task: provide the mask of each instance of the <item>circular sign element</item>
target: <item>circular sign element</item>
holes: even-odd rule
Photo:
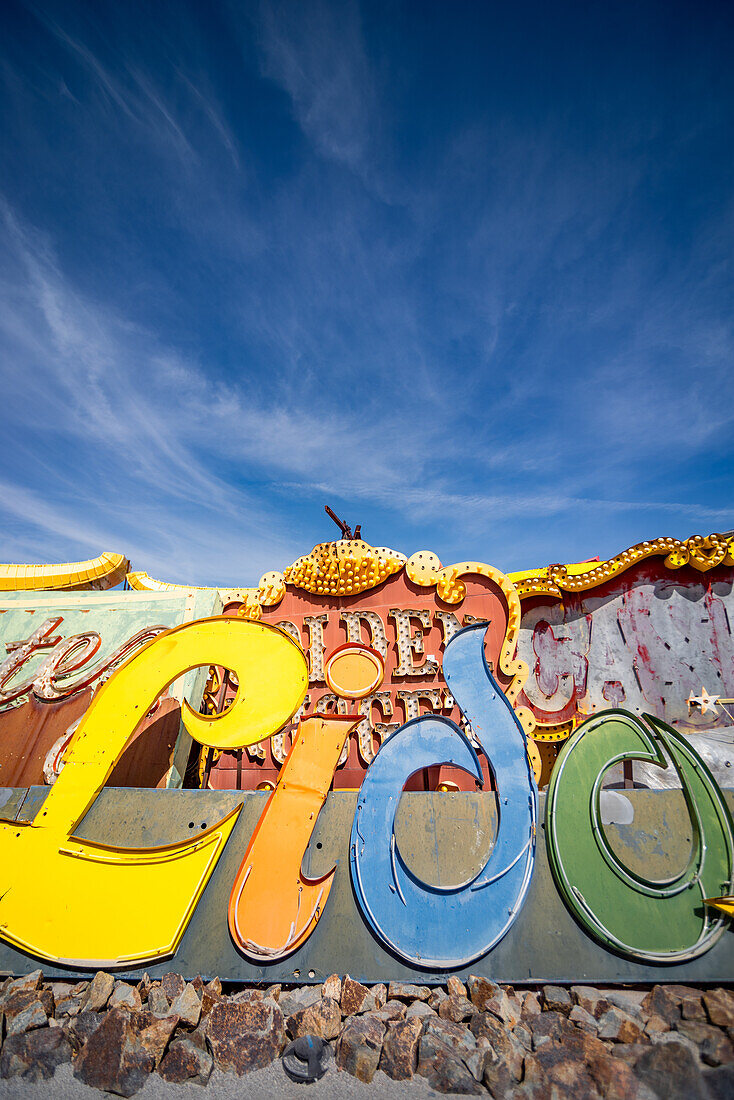
[[[383,681],[385,671],[383,659],[376,651],[361,643],[348,643],[332,652],[326,660],[324,670],[325,680],[331,691],[343,698],[355,700],[365,698]]]

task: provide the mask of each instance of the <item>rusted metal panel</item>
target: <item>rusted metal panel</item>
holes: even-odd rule
[[[85,593],[81,595],[28,593],[6,596],[0,602],[0,782],[4,786],[32,786],[52,779],[74,726],[87,708],[93,691],[134,649],[129,640],[144,639],[149,627],[167,628],[221,610],[215,593],[205,591],[181,593]],[[200,703],[207,669],[193,672],[156,703],[127,747],[110,780],[116,786],[181,786],[191,742],[180,723],[180,703],[184,690],[195,707]]]
[[[331,792],[318,818],[303,863],[303,873],[310,878],[321,877],[338,863],[329,901],[317,928],[303,947],[287,959],[257,965],[238,953],[228,932],[227,907],[232,883],[267,796],[259,792],[209,791],[149,791],[104,789],[77,831],[83,839],[150,848],[190,838],[243,803],[239,821],[173,959],[146,968],[154,978],[173,968],[186,975],[248,981],[317,982],[337,970],[367,982],[393,978],[432,983],[446,980],[443,973],[409,966],[382,948],[359,914],[350,882],[348,851],[350,829],[356,806],[357,792]],[[465,976],[470,972],[513,983],[555,981],[636,982],[725,982],[734,980],[734,937],[727,933],[708,953],[687,965],[641,965],[604,950],[582,930],[562,902],[550,873],[545,843],[538,841],[535,870],[526,901],[512,929],[492,951],[458,973]],[[496,834],[497,807],[494,794],[413,792],[403,797],[395,826],[403,857],[413,872],[435,885],[465,882],[486,861]],[[632,822],[607,826],[613,847],[631,871],[662,880],[680,872],[690,853],[687,810],[680,792],[632,790],[622,795],[632,810]],[[0,972],[26,972],[34,961],[0,943]],[[10,795],[23,820],[32,818],[47,791],[34,789],[21,797]],[[79,972],[43,966],[50,977]],[[734,790],[724,793],[729,807],[734,809]],[[154,904],[155,898],[141,898],[141,905]],[[141,972],[120,971],[131,978]]]
[[[562,599],[546,596],[524,600],[517,655],[528,664],[529,674],[520,700],[532,709],[538,723],[535,737],[567,725],[567,731],[590,715],[617,705],[637,714],[650,713],[692,737],[721,782],[731,782],[731,745],[734,720],[725,706],[708,709],[688,707],[688,697],[705,689],[724,698],[734,696],[734,569],[721,566],[703,574],[687,566],[672,572],[660,561],[644,563],[589,592],[566,592]],[[650,783],[655,780],[654,772],[639,772],[635,765],[635,780]]]

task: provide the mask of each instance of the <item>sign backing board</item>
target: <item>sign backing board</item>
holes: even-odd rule
[[[259,965],[247,960],[234,947],[227,927],[227,904],[234,875],[268,796],[262,792],[125,790],[105,788],[85,818],[78,835],[91,840],[151,846],[191,839],[201,828],[243,804],[242,812],[222,857],[192,917],[177,952],[170,958],[143,968],[154,978],[172,970],[192,979],[198,974],[234,981],[295,983],[320,982],[332,972],[347,973],[362,981],[406,980],[427,984],[445,981],[446,972],[410,967],[383,948],[368,927],[355,903],[349,872],[349,836],[357,799],[357,792],[331,792],[318,819],[303,862],[304,874],[317,877],[338,863],[331,895],[322,919],[303,947],[285,959]],[[525,904],[510,932],[492,951],[457,973],[484,975],[496,981],[516,984],[560,981],[581,982],[725,982],[734,979],[734,933],[730,930],[705,954],[686,965],[643,965],[604,949],[584,932],[564,905],[551,876],[544,841],[538,842],[536,867]],[[404,857],[422,878],[456,883],[485,861],[495,832],[496,800],[492,793],[407,792],[399,809],[396,831]],[[632,823],[607,826],[619,853],[634,868],[663,879],[688,860],[685,805],[679,791],[629,791],[624,793],[633,813]],[[30,792],[0,792],[5,814],[30,820],[38,810],[47,791],[33,788]],[[35,967],[34,960],[0,942],[0,973],[24,973]],[[86,976],[90,971],[57,969],[47,964],[42,967],[46,976]],[[117,972],[120,977],[140,977],[143,969]],[[734,789],[724,792],[730,808],[734,808]],[[155,905],[155,897],[140,898],[141,905]]]

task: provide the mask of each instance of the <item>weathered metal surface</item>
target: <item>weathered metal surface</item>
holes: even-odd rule
[[[540,603],[523,612],[518,653],[530,668],[523,694],[541,722],[561,722],[616,705],[637,713],[646,711],[687,732],[720,729],[734,724],[724,711],[688,711],[687,698],[703,686],[724,696],[734,693],[734,643],[730,624],[734,621],[734,576],[717,579],[666,573],[654,576],[647,569],[641,574],[637,571],[591,595],[567,595],[562,602]]]
[[[703,903],[706,898],[733,889],[734,826],[719,787],[684,737],[665,724],[650,718],[644,722],[619,709],[589,719],[576,732],[561,754],[549,784],[545,825],[549,856],[556,883],[566,903],[584,927],[606,947],[643,962],[687,961],[707,951],[726,930],[727,921]],[[606,840],[599,795],[609,765],[634,756],[659,764],[670,758],[679,774],[689,815],[688,832],[692,845],[691,858],[682,869],[660,882],[646,874],[633,874]],[[579,792],[589,792],[587,798],[579,797]]]
[[[502,807],[498,833],[489,860],[474,875],[455,887],[431,885],[416,878],[405,862],[395,838],[395,815],[406,780],[415,770],[441,762],[462,768],[479,781],[482,773],[476,753],[458,727],[445,718],[425,716],[405,725],[388,740],[370,766],[361,789],[351,834],[350,861],[355,895],[375,934],[403,959],[414,964],[457,969],[490,950],[507,933],[522,906],[532,874],[536,833],[537,793],[527,757],[525,737],[511,707],[487,667],[483,644],[484,628],[482,624],[457,633],[447,646],[443,665],[448,685],[490,760]]]
[[[0,661],[6,666],[0,681],[0,785],[23,786],[44,783],[44,765],[62,750],[64,737],[88,708],[93,690],[135,649],[127,644],[138,635],[141,644],[149,627],[168,628],[220,610],[216,594],[205,591],[180,593],[86,593],[77,595],[32,593],[4,596],[0,603]],[[111,783],[118,786],[180,786],[192,743],[180,726],[180,703],[185,694],[196,706],[202,697],[206,668],[186,674],[147,716],[119,762]]]
[[[94,960],[98,965],[145,964],[174,951],[235,823],[239,808],[194,839],[153,850],[84,842],[75,837],[76,829],[109,777],[131,736],[164,690],[189,671],[209,662],[232,670],[243,685],[229,710],[212,718],[201,716],[184,700],[181,712],[187,731],[201,744],[248,744],[275,731],[297,708],[307,685],[304,653],[284,633],[264,624],[219,616],[187,623],[152,637],[101,686],[83,717],[65,755],[64,766],[42,807],[31,822],[0,822],[0,937],[17,947],[50,962]],[[160,903],[150,911],[141,910],[137,900],[153,888],[160,889]],[[335,759],[323,785],[326,794]],[[47,898],[52,899],[53,918],[49,920]]]
[[[312,834],[315,821],[326,799],[335,767],[349,732],[359,720],[358,716],[312,716],[301,720],[293,747],[280,774],[276,788],[263,811],[234,882],[229,904],[229,926],[233,939],[244,954],[254,960],[282,958],[292,953],[310,937],[328,902],[335,868],[314,879],[303,876],[301,869],[303,855]]]
[[[551,741],[562,740],[587,716],[616,705],[637,714],[649,713],[690,735],[711,739],[708,749],[701,740],[697,746],[721,781],[732,783],[731,776],[721,772],[732,755],[725,745],[734,739],[734,709],[719,705],[705,710],[687,705],[690,694],[698,695],[702,688],[721,696],[734,696],[734,569],[721,566],[704,575],[688,566],[671,572],[660,563],[646,563],[627,570],[623,575],[588,592],[565,592],[562,600],[549,596],[524,600],[517,654],[530,668],[520,701],[530,707],[538,723],[534,737]],[[659,776],[634,766],[634,780],[653,785]],[[556,745],[543,748],[549,765],[554,761]],[[546,765],[544,781],[550,776]]]
[[[82,838],[149,847],[188,839],[241,804],[243,808],[231,838],[173,958],[146,968],[156,977],[173,968],[192,977],[198,973],[230,980],[316,982],[335,971],[367,981],[404,978],[428,983],[443,980],[443,974],[409,966],[381,947],[355,906],[348,870],[349,834],[356,803],[357,793],[331,793],[317,822],[303,864],[303,874],[318,878],[339,862],[327,908],[309,941],[288,959],[258,966],[237,953],[227,930],[227,906],[232,883],[267,796],[259,792],[152,791],[104,789],[77,831]],[[553,882],[542,841],[537,846],[536,867],[525,904],[510,932],[490,953],[459,973],[471,972],[514,983],[562,980],[607,982],[654,981],[734,981],[734,934],[728,929],[713,949],[689,964],[666,966],[640,964],[606,951],[583,931],[564,905]],[[406,793],[395,825],[404,859],[414,872],[430,881],[459,882],[472,875],[478,861],[485,863],[495,830],[496,804],[493,794]],[[625,794],[635,814],[632,824],[607,826],[614,848],[633,871],[660,880],[678,872],[690,855],[688,816],[680,791],[630,791]],[[0,972],[23,972],[33,968],[35,960],[0,944]],[[142,908],[154,906],[159,900],[155,890],[138,900]],[[44,966],[45,973],[57,975],[79,972]],[[25,801],[35,802],[47,792],[32,790]],[[730,809],[734,804],[734,790],[724,793]],[[120,971],[132,977],[140,970]]]

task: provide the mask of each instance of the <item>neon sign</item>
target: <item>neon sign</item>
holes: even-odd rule
[[[35,957],[78,967],[127,966],[153,962],[173,954],[233,832],[240,806],[190,841],[150,849],[113,847],[80,840],[74,834],[150,705],[165,687],[190,669],[211,664],[234,670],[240,687],[230,709],[215,717],[201,716],[184,703],[182,721],[201,745],[231,748],[252,745],[280,728],[299,707],[308,685],[304,654],[285,633],[269,625],[236,618],[212,618],[176,627],[149,640],[100,688],[76,731],[62,772],[41,809],[30,822],[0,822],[0,938]],[[560,893],[586,931],[619,954],[656,963],[694,958],[709,949],[722,932],[725,918],[701,913],[705,894],[731,891],[734,853],[732,820],[711,773],[681,739],[658,723],[651,734],[629,714],[596,715],[566,744],[547,803],[546,825],[552,867]],[[500,823],[495,849],[478,875],[458,888],[433,890],[411,873],[395,844],[393,825],[407,770],[443,756],[478,776],[478,757],[460,729],[445,718],[427,717],[408,723],[386,740],[367,772],[352,829],[352,871],[358,909],[376,937],[389,950],[428,969],[456,968],[495,948],[523,907],[533,873],[537,796],[520,726],[485,661],[482,625],[456,633],[444,655],[446,680],[489,758],[499,793]],[[301,874],[301,859],[355,715],[302,718],[276,789],[266,803],[230,891],[229,928],[240,952],[263,961],[289,955],[309,939],[328,906],[334,871],[314,881]],[[634,878],[609,848],[597,807],[602,776],[609,764],[633,753],[662,761],[664,744],[679,771],[696,835],[690,866],[674,881],[661,884]],[[360,696],[353,669],[341,668],[353,699]],[[140,905],[140,898],[155,893],[155,907]],[[371,684],[380,655],[365,670]],[[58,901],[50,914],[48,896]]]

